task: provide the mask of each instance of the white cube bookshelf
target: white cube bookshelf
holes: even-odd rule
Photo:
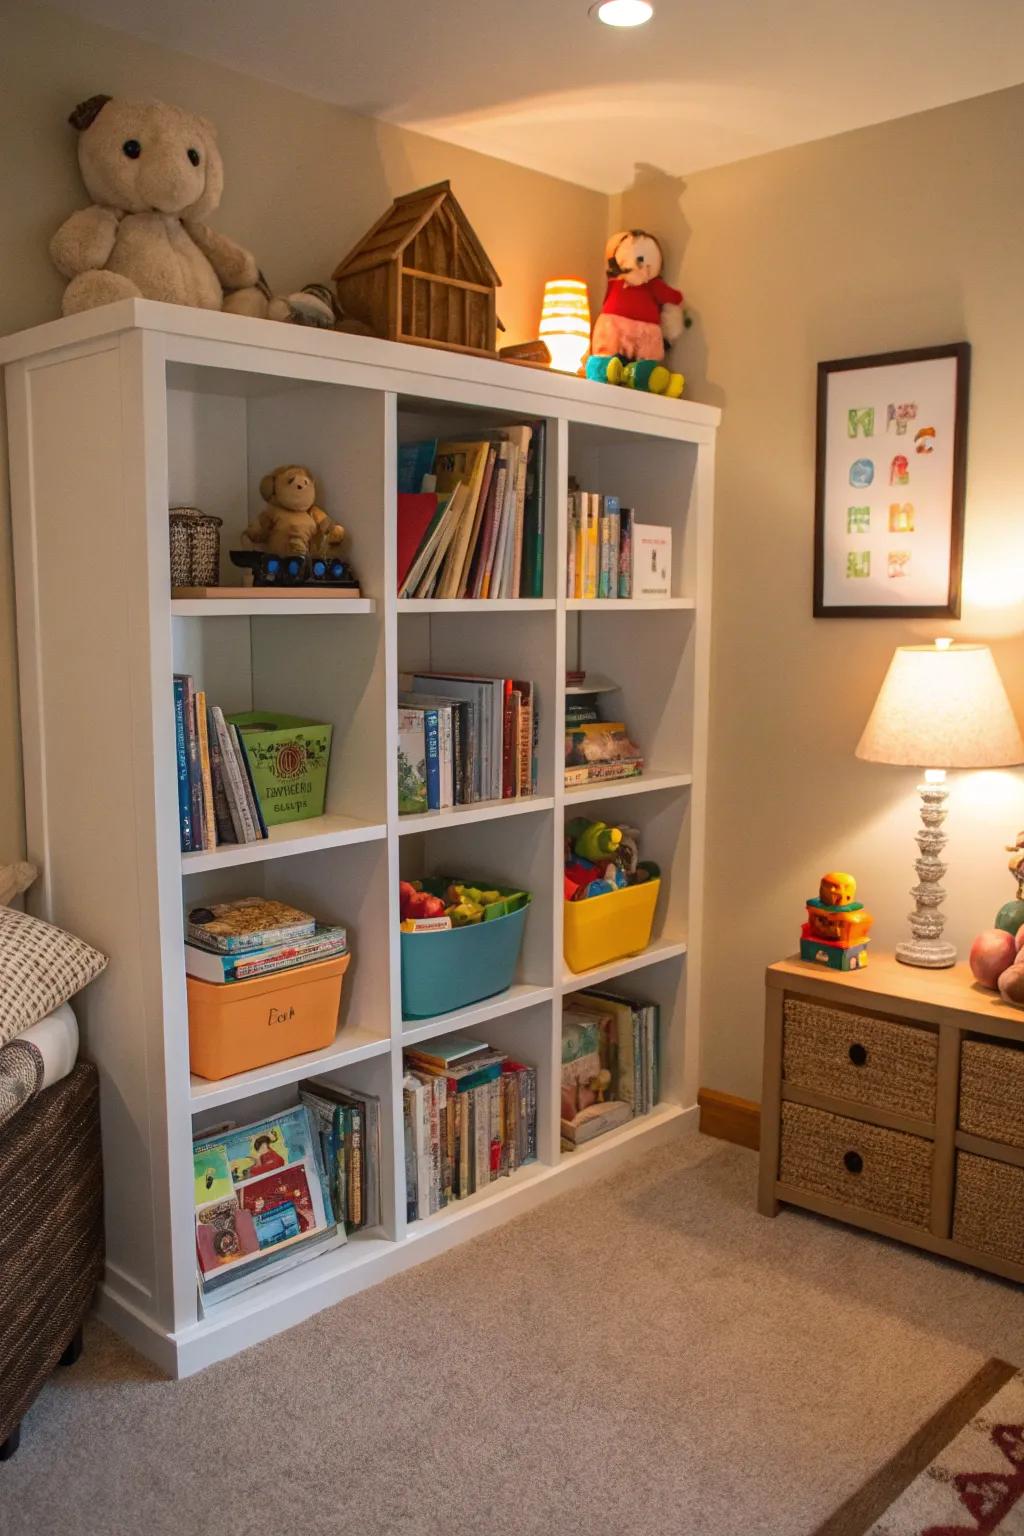
[[[85,1052],[101,1071],[108,1264],[100,1312],[170,1375],[189,1374],[607,1169],[693,1123],[697,1087],[715,410],[467,356],[132,300],[0,340],[7,392],[29,856],[43,868],[33,907],[106,951],[111,964],[79,1001]],[[297,1080],[314,1073],[381,1095],[383,1110],[383,1226],[204,1312],[196,1289],[191,1160],[192,1133],[229,1119],[245,1121],[295,1102]],[[347,925],[353,952],[336,1039],[327,1049],[215,1083],[190,1075],[182,946],[186,902],[265,891]],[[542,418],[548,423],[544,596],[538,599],[473,602],[396,600],[396,456],[400,440]],[[182,855],[179,848],[171,674],[184,669],[225,709],[280,708],[332,721],[334,737],[324,816],[274,829],[267,843]],[[402,1046],[467,1029],[538,1067],[538,1161],[422,1221],[406,1222],[401,1096]],[[397,812],[396,725],[398,671],[433,666],[532,678],[541,708],[538,796],[400,819]],[[325,508],[344,525],[363,598],[170,600],[167,505],[189,503],[224,516],[225,551],[257,508],[260,474],[292,460],[314,468]],[[398,876],[458,868],[533,891],[518,974],[508,992],[435,1020],[401,1019]],[[560,1151],[558,1086],[562,997],[596,981],[659,1003],[662,1021],[662,1099],[654,1112],[567,1156]],[[663,881],[651,944],[645,952],[574,977],[561,956],[563,820],[588,811],[641,827],[644,854],[661,864]],[[569,473],[673,529],[672,596],[640,603],[565,599],[566,487]],[[643,779],[567,790],[562,783],[565,666],[603,673],[621,684],[621,709],[649,764]]]

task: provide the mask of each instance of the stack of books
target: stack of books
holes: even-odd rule
[[[319,1134],[322,1161],[326,1170],[333,1208],[338,1221],[347,1233],[379,1227],[382,1219],[381,1188],[381,1119],[379,1098],[373,1095],[342,1088],[327,1082],[307,1080],[299,1084],[299,1101],[308,1108]]]
[[[243,1127],[225,1126],[194,1140],[194,1194],[199,1285],[204,1305],[221,1301],[347,1241],[336,1220],[325,1171],[319,1155],[319,1141],[307,1108],[301,1105]]]
[[[450,442],[432,440],[403,444],[399,450],[398,597],[478,600],[543,596],[544,494],[546,423],[540,420]]]
[[[252,896],[191,909],[186,915],[185,973],[213,984],[230,984],[337,957],[347,952],[347,934],[344,927],[319,923],[312,915],[278,901]]]
[[[669,596],[670,590],[671,554],[671,528],[637,523],[634,510],[620,505],[619,499],[571,487],[568,500],[568,526],[564,590],[567,598],[586,599],[631,599],[635,597]]]
[[[565,736],[564,783],[567,788],[598,782],[641,776],[644,769],[644,756],[628,734],[624,722],[600,720],[599,693],[583,691],[585,673],[568,673],[565,707]]]
[[[659,1101],[659,1006],[594,989],[568,995],[563,1006],[562,1038],[561,1133],[563,1150],[570,1150],[637,1117],[649,1113]]]
[[[536,792],[538,765],[538,715],[536,689],[530,681],[507,678],[494,679],[465,674],[428,672],[399,674],[398,759],[399,813],[412,814],[495,799],[529,797]]]
[[[180,844],[182,852],[209,850],[222,843],[251,843],[266,839],[268,834],[244,741],[237,727],[226,722],[222,709],[207,704],[206,693],[195,688],[192,675],[173,675]]]
[[[537,1156],[537,1069],[512,1060],[481,1041],[467,1037],[453,1036],[404,1051],[403,1108],[404,1113],[407,1219],[421,1219],[513,1172]]]

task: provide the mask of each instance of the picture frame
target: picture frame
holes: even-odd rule
[[[822,362],[818,364],[813,615],[819,618],[923,618],[960,616],[970,362],[970,344],[958,343]]]

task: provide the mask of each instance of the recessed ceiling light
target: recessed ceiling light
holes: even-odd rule
[[[639,26],[649,21],[653,14],[653,5],[647,0],[600,0],[600,2],[591,6],[588,13],[609,26],[620,28],[629,28]]]

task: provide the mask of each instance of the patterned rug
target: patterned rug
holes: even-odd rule
[[[895,1457],[817,1531],[814,1536],[1024,1536],[1024,1373],[1001,1361],[989,1361],[956,1397],[935,1415]]]

